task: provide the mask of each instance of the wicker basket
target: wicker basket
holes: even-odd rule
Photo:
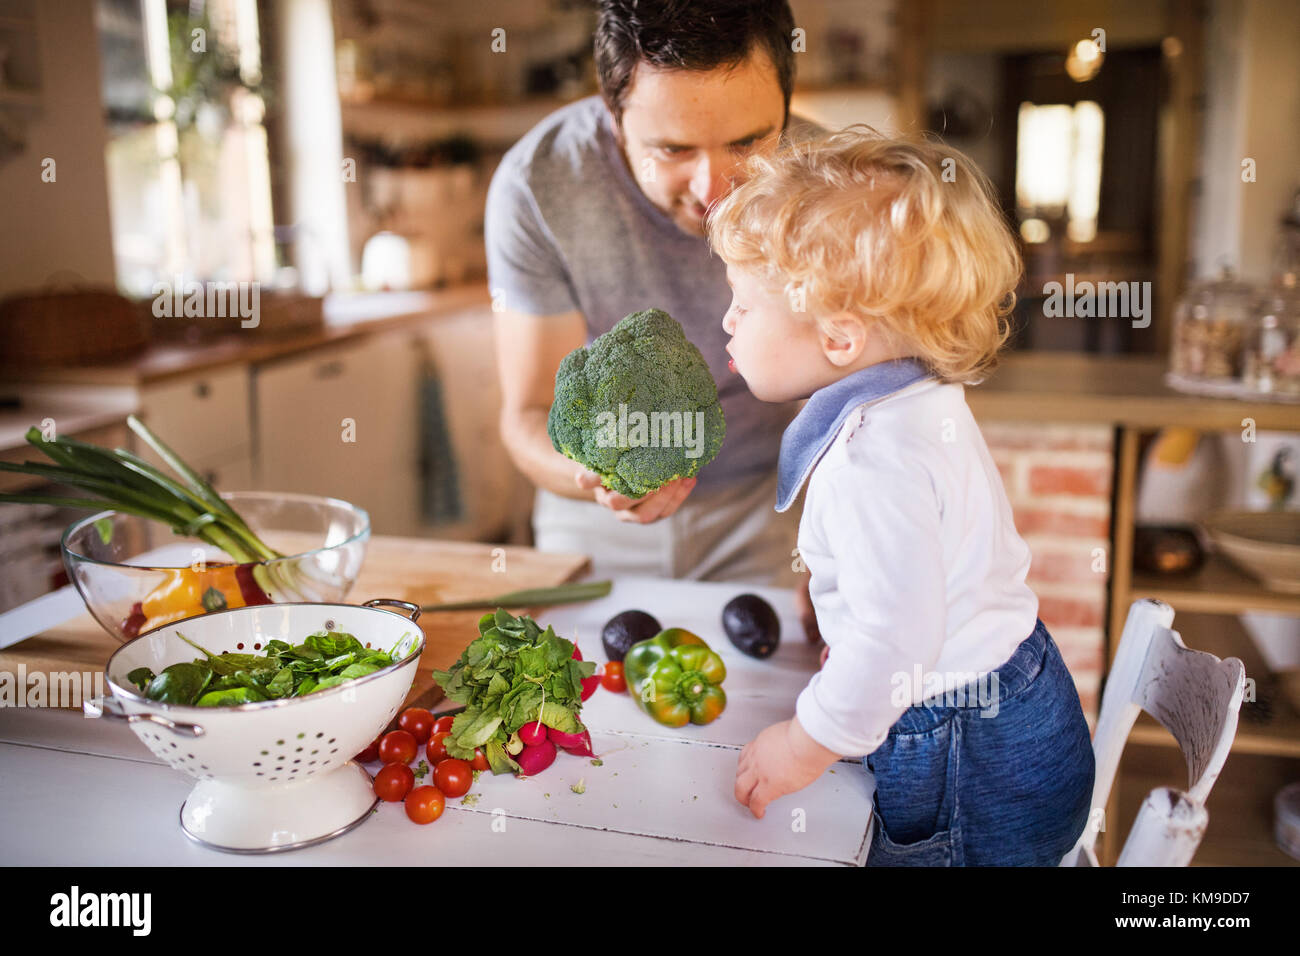
[[[144,350],[148,344],[146,315],[140,305],[112,291],[95,289],[14,295],[0,302],[0,365],[8,367],[58,367],[106,364],[129,359]]]

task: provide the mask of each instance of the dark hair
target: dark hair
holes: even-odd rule
[[[794,18],[787,0],[598,0],[599,12],[594,44],[594,55],[601,96],[619,125],[637,64],[644,62],[660,68],[705,71],[742,64],[755,46],[764,50],[775,67],[787,115],[796,72],[792,44]]]

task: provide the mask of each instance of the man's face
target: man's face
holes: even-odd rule
[[[775,147],[785,118],[784,99],[774,67],[765,53],[756,47],[745,62],[730,70],[721,68],[707,72],[661,69],[642,63],[637,66],[624,107],[621,142],[630,171],[647,197],[689,235],[704,236],[703,221],[709,206],[730,191],[745,159],[754,152],[770,153]]]

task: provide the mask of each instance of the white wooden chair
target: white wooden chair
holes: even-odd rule
[[[1187,866],[1202,839],[1208,819],[1204,804],[1226,759],[1236,731],[1245,684],[1244,664],[1237,658],[1220,659],[1211,654],[1186,648],[1179,634],[1171,628],[1175,611],[1159,600],[1145,599],[1133,602],[1106,685],[1093,745],[1096,767],[1091,817],[1076,845],[1063,859],[1060,866],[1098,866],[1094,848],[1122,751],[1140,710],[1148,712],[1173,735],[1188,765],[1189,782],[1186,792],[1166,787],[1155,789],[1145,798],[1117,862],[1119,866]]]

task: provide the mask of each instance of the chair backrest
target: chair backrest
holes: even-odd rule
[[[1188,766],[1188,789],[1185,796],[1193,806],[1202,807],[1228,755],[1236,730],[1245,683],[1244,667],[1238,658],[1220,659],[1209,653],[1187,649],[1178,633],[1170,629],[1175,609],[1158,600],[1144,599],[1133,602],[1106,685],[1093,744],[1096,768],[1092,805],[1094,815],[1074,849],[1067,854],[1061,865],[1074,865],[1092,859],[1098,828],[1095,817],[1106,806],[1123,749],[1139,711],[1146,710],[1174,736]],[[1168,811],[1152,817],[1159,805],[1156,790],[1147,799],[1154,802],[1143,827],[1150,827],[1158,817],[1166,827],[1185,828],[1186,815],[1174,800]],[[1160,842],[1147,840],[1147,846]]]

